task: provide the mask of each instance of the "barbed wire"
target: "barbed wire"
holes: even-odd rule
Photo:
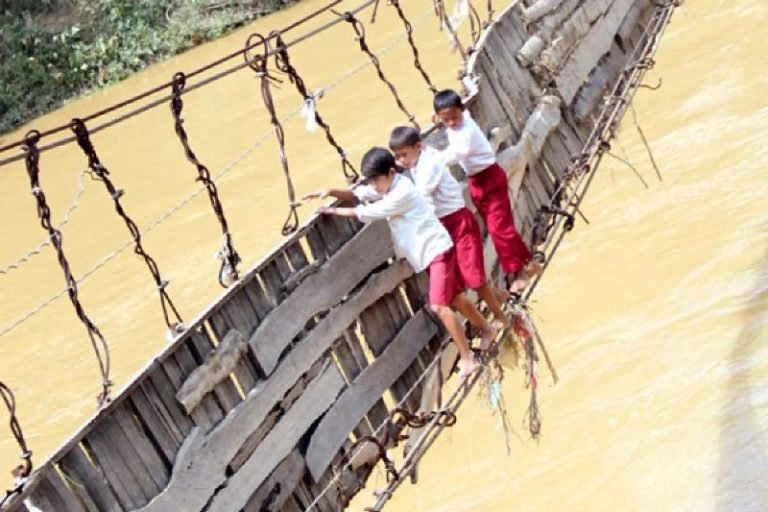
[[[85,190],[85,178],[90,172],[85,170],[78,174],[77,184],[78,188],[74,198],[71,204],[68,208],[61,222],[55,226],[60,230],[70,221],[71,214],[80,206],[80,202]],[[0,275],[7,275],[12,271],[20,268],[34,257],[39,254],[47,247],[51,245],[51,240],[48,236],[42,243],[13,262],[0,269]]]

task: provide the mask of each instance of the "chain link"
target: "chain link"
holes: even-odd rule
[[[283,126],[277,116],[273,98],[271,92],[270,81],[280,81],[269,74],[268,65],[269,46],[267,39],[260,34],[255,33],[248,37],[243,55],[245,60],[260,80],[260,88],[262,99],[270,117],[270,123],[272,124],[275,136],[278,142],[281,165],[286,181],[289,204],[289,212],[281,231],[284,237],[298,230],[299,222],[297,209],[299,205],[296,200],[296,196],[285,147],[285,136]],[[263,53],[250,57],[246,48],[253,46],[253,40],[262,40]]]
[[[341,17],[351,25],[356,35],[356,39],[362,52],[366,54],[375,68],[379,78],[388,88],[393,96],[398,107],[406,116],[411,124],[418,130],[420,129],[414,115],[410,113],[403,103],[394,85],[386,77],[383,72],[379,59],[370,49],[365,38],[365,27],[352,13],[348,11],[341,13],[331,10],[337,15]]]
[[[16,415],[16,403],[14,394],[9,387],[0,381],[0,395],[9,413],[9,425],[11,432],[19,446],[21,452],[20,456],[24,462],[12,471],[16,484],[14,488],[6,491],[5,496],[0,501],[0,510],[8,500],[15,495],[21,493],[25,480],[31,473],[33,469],[33,464],[31,460],[33,453],[28,449],[24,435]]]
[[[201,182],[207,191],[211,205],[220,224],[224,238],[223,245],[219,253],[221,264],[218,279],[221,286],[225,288],[238,279],[237,265],[241,262],[240,257],[233,247],[232,238],[219,196],[217,188],[210,176],[210,172],[207,167],[200,162],[190,146],[187,133],[183,126],[184,121],[182,117],[183,102],[181,97],[186,84],[186,77],[184,73],[178,72],[172,78],[172,98],[170,104],[176,133],[184,149],[186,158],[197,168],[198,174],[197,181]]]
[[[166,290],[168,282],[162,279],[159,268],[156,262],[144,249],[141,239],[141,232],[135,223],[124,210],[121,201],[124,191],[115,187],[109,176],[110,172],[101,162],[92,143],[88,129],[82,119],[72,119],[71,127],[78,144],[88,159],[88,166],[96,180],[102,182],[114,204],[115,210],[125,223],[134,241],[134,253],[142,257],[154,280],[159,294],[165,323],[170,329],[175,330],[182,322],[181,317]],[[175,323],[170,319],[170,311],[175,317]]]
[[[315,103],[316,99],[308,90],[304,82],[291,62],[286,45],[279,32],[273,31],[269,36],[275,40],[276,50],[274,58],[277,69],[289,76],[289,81],[294,85],[304,101]],[[346,180],[351,184],[357,182],[359,178],[359,174],[348,158],[346,153],[332,135],[330,128],[320,115],[315,106],[312,110],[315,122],[323,128],[328,142],[336,151],[342,163],[342,170]]]
[[[47,231],[50,239],[57,253],[58,261],[63,271],[67,287],[68,294],[78,317],[85,326],[93,349],[97,359],[102,379],[102,390],[97,399],[100,408],[109,402],[112,383],[109,376],[110,372],[110,358],[108,346],[105,339],[98,328],[86,314],[80,302],[78,295],[77,283],[72,274],[69,263],[66,258],[63,249],[63,238],[61,232],[51,224],[51,212],[46,200],[46,196],[40,185],[39,176],[39,154],[38,143],[40,139],[39,132],[33,130],[26,135],[24,147],[26,166],[32,193],[36,200],[38,216],[42,227]]]
[[[435,95],[438,91],[427,74],[422,65],[420,59],[419,51],[415,43],[412,34],[414,28],[406,16],[400,4],[399,0],[390,0],[390,4],[394,7],[403,23],[407,37],[414,59],[414,65],[423,77],[430,91]]]

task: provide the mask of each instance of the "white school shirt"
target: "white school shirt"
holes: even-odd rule
[[[362,201],[375,201],[368,204],[358,205],[355,209],[358,219],[363,222],[371,222],[378,219],[386,219],[389,223],[396,255],[406,259],[417,273],[427,268],[436,257],[450,249],[453,245],[450,235],[437,218],[430,204],[421,195],[409,179],[400,175],[396,175],[390,188],[385,194],[378,194],[371,185],[357,186],[353,191],[356,197]]]
[[[468,112],[464,110],[462,124],[456,128],[446,128],[446,133],[449,143],[448,147],[439,154],[445,165],[459,164],[468,176],[476,174],[484,170],[496,162],[495,152],[482,131]]]
[[[417,189],[433,207],[438,218],[442,218],[463,208],[465,204],[461,186],[433,149],[424,146],[414,167],[410,170],[412,178]]]

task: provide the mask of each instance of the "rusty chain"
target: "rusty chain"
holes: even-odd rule
[[[221,264],[218,277],[219,284],[225,288],[230,284],[238,279],[237,266],[240,262],[240,257],[233,247],[232,238],[218,193],[217,187],[211,178],[209,169],[200,162],[190,146],[187,133],[183,126],[184,121],[182,117],[183,102],[181,97],[186,84],[186,74],[179,72],[172,77],[172,97],[170,106],[174,121],[175,131],[184,149],[186,158],[197,168],[198,174],[196,181],[200,181],[207,190],[210,202],[216,216],[219,221],[224,237],[224,244],[220,251]]]
[[[353,27],[361,51],[367,55],[374,66],[379,78],[388,88],[393,96],[398,107],[406,116],[411,124],[418,130],[420,129],[414,115],[410,113],[403,103],[394,85],[386,77],[383,72],[379,59],[370,49],[365,39],[365,27],[352,13],[348,11],[341,13],[331,10],[337,15],[341,17]]]
[[[102,379],[102,390],[97,399],[99,408],[109,402],[112,383],[109,376],[110,372],[110,358],[108,346],[105,339],[98,328],[86,314],[79,300],[77,283],[71,272],[70,266],[63,251],[63,238],[61,232],[51,224],[51,212],[40,184],[39,155],[38,143],[40,139],[40,133],[34,130],[27,133],[24,146],[26,167],[30,182],[31,190],[36,200],[38,216],[42,227],[46,230],[57,253],[58,261],[64,273],[68,294],[78,317],[85,326],[93,349],[97,359]]]
[[[299,205],[296,201],[296,197],[285,148],[285,136],[283,128],[277,116],[271,90],[270,81],[280,81],[269,74],[268,67],[269,46],[267,40],[261,34],[253,33],[247,40],[243,55],[246,62],[260,80],[260,88],[263,101],[269,115],[279,147],[279,153],[282,168],[286,181],[290,209],[281,231],[284,237],[298,230],[299,222],[297,209]],[[253,46],[254,39],[263,41],[263,52],[250,57],[248,53],[248,48]]]
[[[22,491],[23,487],[24,481],[31,473],[33,469],[33,464],[31,460],[32,455],[32,451],[29,450],[16,414],[16,403],[14,394],[9,387],[0,381],[0,395],[9,413],[9,425],[12,433],[21,450],[20,458],[25,462],[13,469],[12,473],[17,482],[12,490],[7,490],[4,497],[0,501],[0,510],[10,498]]]
[[[296,69],[290,61],[287,46],[283,40],[279,32],[274,31],[270,34],[270,38],[274,39],[276,48],[274,57],[277,69],[289,76],[289,81],[293,83],[299,93],[305,102],[316,102],[315,98],[308,90],[303,80]],[[351,184],[357,182],[359,178],[359,174],[348,158],[346,153],[333,136],[329,126],[323,119],[315,106],[312,110],[315,122],[323,128],[328,142],[336,151],[342,163],[342,170],[346,180]]]
[[[399,17],[402,21],[407,35],[407,39],[414,58],[414,65],[420,73],[425,81],[430,91],[435,95],[439,90],[435,87],[427,73],[422,66],[420,59],[419,51],[415,43],[412,35],[413,31],[412,25],[406,16],[400,4],[399,0],[390,0],[390,4],[396,9]]]
[[[109,170],[101,163],[91,140],[89,131],[83,120],[75,118],[71,122],[71,128],[76,138],[78,144],[88,159],[88,165],[92,175],[98,181],[102,182],[114,204],[115,210],[125,223],[134,241],[134,253],[142,257],[153,278],[159,293],[164,319],[168,328],[175,329],[182,321],[181,317],[166,290],[168,282],[162,279],[159,268],[156,262],[143,248],[141,238],[141,232],[135,223],[124,210],[121,201],[125,191],[116,188],[109,176]],[[176,321],[172,323],[169,311],[175,316]]]

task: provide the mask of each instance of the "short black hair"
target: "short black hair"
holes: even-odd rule
[[[364,154],[361,164],[361,172],[365,178],[371,178],[389,173],[391,169],[396,168],[396,164],[395,159],[391,152],[384,148],[380,147],[373,147]]]
[[[464,111],[464,106],[460,95],[455,91],[451,89],[447,89],[439,92],[434,96],[433,103],[434,110],[436,113],[444,109],[451,108],[457,108]]]
[[[415,128],[411,126],[400,126],[393,129],[390,135],[389,144],[389,148],[393,151],[406,147],[418,145],[421,141],[421,136],[419,131]]]

